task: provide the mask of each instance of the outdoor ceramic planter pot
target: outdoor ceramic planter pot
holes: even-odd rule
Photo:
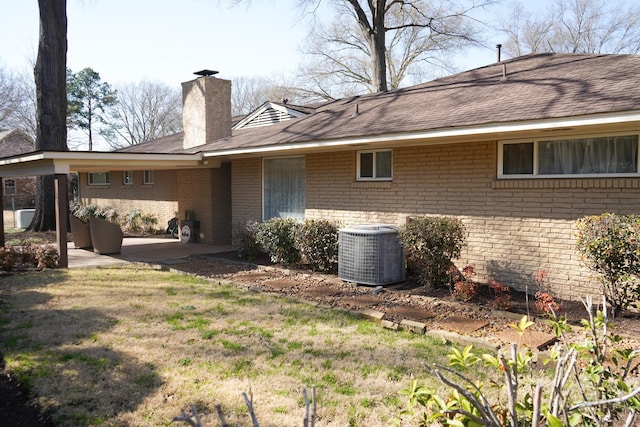
[[[115,254],[121,252],[123,233],[119,225],[113,223],[103,219],[93,218],[89,220],[89,225],[93,247],[93,252],[100,254]]]
[[[75,248],[88,249],[92,249],[93,247],[90,231],[90,228],[88,223],[73,215],[70,215],[70,226],[74,244]]]

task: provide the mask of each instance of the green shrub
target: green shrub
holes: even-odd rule
[[[632,303],[640,299],[640,244],[640,215],[622,215],[607,213],[601,215],[584,217],[576,222],[578,231],[577,248],[587,266],[598,274],[602,287],[603,292],[613,309],[614,316],[626,308]]]
[[[269,255],[272,262],[287,265],[293,265],[300,261],[301,257],[300,253],[295,243],[295,237],[298,224],[295,220],[282,218],[272,218],[258,225],[256,233],[256,241]]]
[[[141,214],[140,220],[142,224],[143,228],[144,231],[148,233],[153,231],[155,227],[158,223],[158,218],[152,214],[145,213],[147,214]]]
[[[243,259],[250,260],[257,258],[261,251],[261,247],[256,240],[256,235],[259,224],[257,221],[247,221],[246,224],[239,223],[235,224],[232,231],[233,235],[233,242],[234,246],[238,247],[238,256]]]
[[[296,242],[301,254],[311,265],[314,271],[329,272],[333,272],[337,271],[338,257],[338,228],[336,224],[327,220],[307,220],[297,228]]]
[[[411,220],[398,234],[405,251],[408,268],[417,274],[419,282],[424,285],[431,285],[437,287],[447,283],[448,276],[447,272],[452,263],[452,260],[458,258],[465,243],[465,229],[463,224],[459,219],[446,217],[424,217]]]
[[[142,212],[139,210],[133,210],[126,213],[124,217],[124,224],[125,228],[131,231],[139,231],[142,229],[141,224],[141,220]]]

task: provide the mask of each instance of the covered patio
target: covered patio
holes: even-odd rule
[[[227,252],[233,250],[230,245],[226,246],[212,245],[197,243],[182,244],[178,239],[159,237],[124,237],[121,253],[110,255],[101,255],[88,250],[75,248],[72,241],[67,243],[68,258],[68,268],[80,268],[110,266],[137,262],[168,265],[181,263],[184,258],[193,255],[213,254]]]
[[[67,239],[67,216],[69,211],[68,184],[68,175],[73,172],[86,172],[104,169],[109,170],[137,170],[180,169],[209,167],[215,167],[216,162],[209,160],[203,161],[202,154],[151,154],[116,152],[76,152],[41,151],[10,157],[0,158],[0,177],[46,176],[50,175],[55,177],[55,194],[50,196],[55,198],[56,236],[60,268],[66,268],[70,267],[69,250]],[[0,246],[5,245],[4,218],[0,214]],[[0,185],[0,201],[5,189]]]

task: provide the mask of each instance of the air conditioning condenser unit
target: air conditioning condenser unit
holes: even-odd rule
[[[403,249],[399,241],[397,229],[391,225],[381,224],[359,225],[339,230],[339,240],[338,275],[341,280],[369,285],[387,285],[405,280],[405,273],[406,269]]]

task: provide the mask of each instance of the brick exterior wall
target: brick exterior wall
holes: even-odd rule
[[[232,161],[232,221],[234,227],[243,225],[248,221],[261,221],[262,217],[262,160],[254,158],[252,159],[237,159]]]
[[[534,275],[540,269],[547,270],[554,295],[571,298],[598,293],[600,289],[588,270],[581,266],[575,247],[575,220],[583,216],[605,212],[635,213],[640,202],[640,178],[600,179],[547,179],[497,180],[497,142],[492,141],[463,144],[441,145],[393,149],[393,182],[356,182],[356,151],[306,155],[306,218],[332,219],[344,226],[366,223],[405,224],[408,217],[423,215],[444,215],[459,217],[466,226],[468,244],[457,263],[459,267],[469,264],[475,266],[482,281],[489,277],[519,289],[535,291]],[[242,159],[233,162],[233,222],[261,219],[260,159]]]
[[[103,207],[111,207],[115,209],[122,215],[135,210],[139,210],[144,214],[154,214],[158,219],[158,230],[166,229],[167,223],[175,214],[178,210],[178,205],[176,193],[176,177],[177,171],[163,171],[155,170],[153,184],[143,184],[143,171],[133,171],[133,182],[130,186],[123,184],[123,173],[119,171],[110,171],[110,185],[88,185],[88,173],[79,173],[79,188],[80,202],[84,204],[93,204]]]
[[[182,170],[177,173],[177,188],[179,212],[179,219],[185,219],[186,211],[190,210],[194,212],[194,219],[200,222],[199,240],[204,243],[217,244],[229,244],[231,240],[231,207],[230,164],[223,164],[220,168],[210,169],[196,169]]]
[[[3,208],[9,210],[15,208],[16,210],[20,209],[35,208],[36,178],[32,177],[8,177],[1,179],[1,183],[5,192],[3,196]],[[10,194],[6,193],[5,180],[13,180],[15,184],[15,194]]]
[[[154,184],[143,184],[143,171],[133,171],[133,185],[123,185],[123,175],[121,171],[110,172],[110,185],[88,185],[88,173],[79,174],[80,196],[82,204],[93,204],[104,207],[109,205],[123,215],[133,210],[154,214],[158,219],[158,229],[165,230],[168,222],[177,213],[180,220],[185,219],[186,210],[193,210],[195,219],[200,221],[199,242],[211,244],[229,244],[231,237],[230,165],[226,164],[219,168],[209,169],[190,169],[171,171],[154,170]]]

